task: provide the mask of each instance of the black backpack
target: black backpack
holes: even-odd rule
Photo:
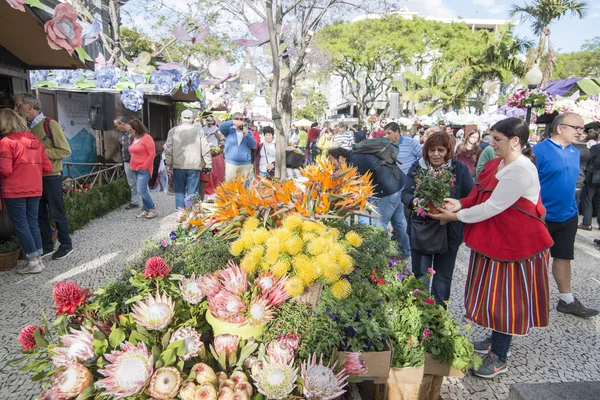
[[[310,153],[313,157],[317,157],[322,151],[318,146],[318,141],[320,137],[319,135],[313,142],[311,142],[309,151]]]
[[[397,179],[400,179],[400,174],[398,166],[397,157],[399,152],[399,148],[397,144],[395,144],[386,138],[378,138],[376,139],[367,139],[353,145],[352,152],[356,154],[369,154],[374,155],[379,159],[379,163],[375,166],[383,165],[392,168],[394,174]]]

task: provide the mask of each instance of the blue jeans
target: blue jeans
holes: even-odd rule
[[[43,192],[39,204],[39,211],[38,215],[39,221],[39,229],[41,234],[43,249],[45,251],[51,251],[55,248],[52,239],[52,229],[50,223],[50,219],[54,222],[56,226],[60,247],[70,249],[72,248],[72,242],[69,233],[69,229],[67,217],[63,202],[62,175],[56,176],[43,176]]]
[[[150,174],[148,170],[141,169],[137,171],[133,171],[134,176],[137,186],[137,194],[141,197],[143,206],[142,209],[143,211],[147,211],[155,208],[155,205],[151,197],[149,192],[148,183],[150,179]]]
[[[416,277],[424,280],[426,286],[434,297],[437,304],[441,305],[445,308],[447,307],[445,302],[449,300],[452,280],[458,248],[439,254],[423,254],[415,250],[411,250],[412,271]],[[429,280],[428,273],[428,268],[433,268],[436,272],[431,283]]]
[[[42,255],[42,239],[38,223],[38,213],[40,197],[29,197],[25,198],[5,198],[4,201],[12,223],[14,230],[26,256],[29,259]]]
[[[410,252],[410,244],[409,237],[407,233],[407,222],[404,213],[404,206],[401,200],[401,190],[391,195],[379,198],[373,198],[373,203],[380,215],[380,219],[375,220],[374,224],[383,228],[386,229],[390,221],[396,233],[396,237],[402,254],[407,256]]]
[[[506,360],[508,351],[509,350],[512,337],[512,335],[507,334],[495,331],[492,331],[492,345],[491,351],[496,355],[497,355],[500,360],[504,362]]]
[[[173,175],[175,190],[175,200],[177,209],[183,208],[185,205],[185,200],[186,196],[194,196],[198,194],[200,175],[200,171],[191,169],[173,169]]]

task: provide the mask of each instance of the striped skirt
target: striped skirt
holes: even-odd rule
[[[506,262],[492,259],[472,250],[465,290],[465,296],[466,318],[478,325],[503,333],[514,335],[527,335],[531,327],[544,327],[548,325],[549,319],[549,291],[547,267],[549,262],[549,252],[546,250],[526,260]]]

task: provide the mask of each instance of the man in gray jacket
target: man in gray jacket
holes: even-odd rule
[[[200,171],[208,173],[212,170],[212,162],[210,152],[210,147],[204,135],[203,131],[200,127],[193,125],[193,112],[190,110],[184,110],[181,115],[181,125],[172,128],[169,132],[165,147],[165,163],[168,170],[172,171],[175,189],[175,200],[177,209],[185,207],[185,196],[193,196],[198,194]]]

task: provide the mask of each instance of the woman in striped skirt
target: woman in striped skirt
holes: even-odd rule
[[[482,365],[474,374],[487,379],[507,372],[507,359],[512,335],[527,335],[531,327],[544,327],[548,325],[549,313],[549,294],[547,268],[549,257],[548,249],[553,243],[543,220],[545,213],[540,197],[540,186],[534,157],[529,142],[529,129],[523,121],[517,118],[509,118],[496,123],[491,129],[492,145],[499,158],[487,162],[469,196],[460,200],[446,199],[440,214],[431,216],[444,221],[462,221],[465,225],[465,243],[472,249],[465,292],[466,317],[477,324],[492,329],[491,337],[483,341],[474,343],[475,351],[485,354]]]

